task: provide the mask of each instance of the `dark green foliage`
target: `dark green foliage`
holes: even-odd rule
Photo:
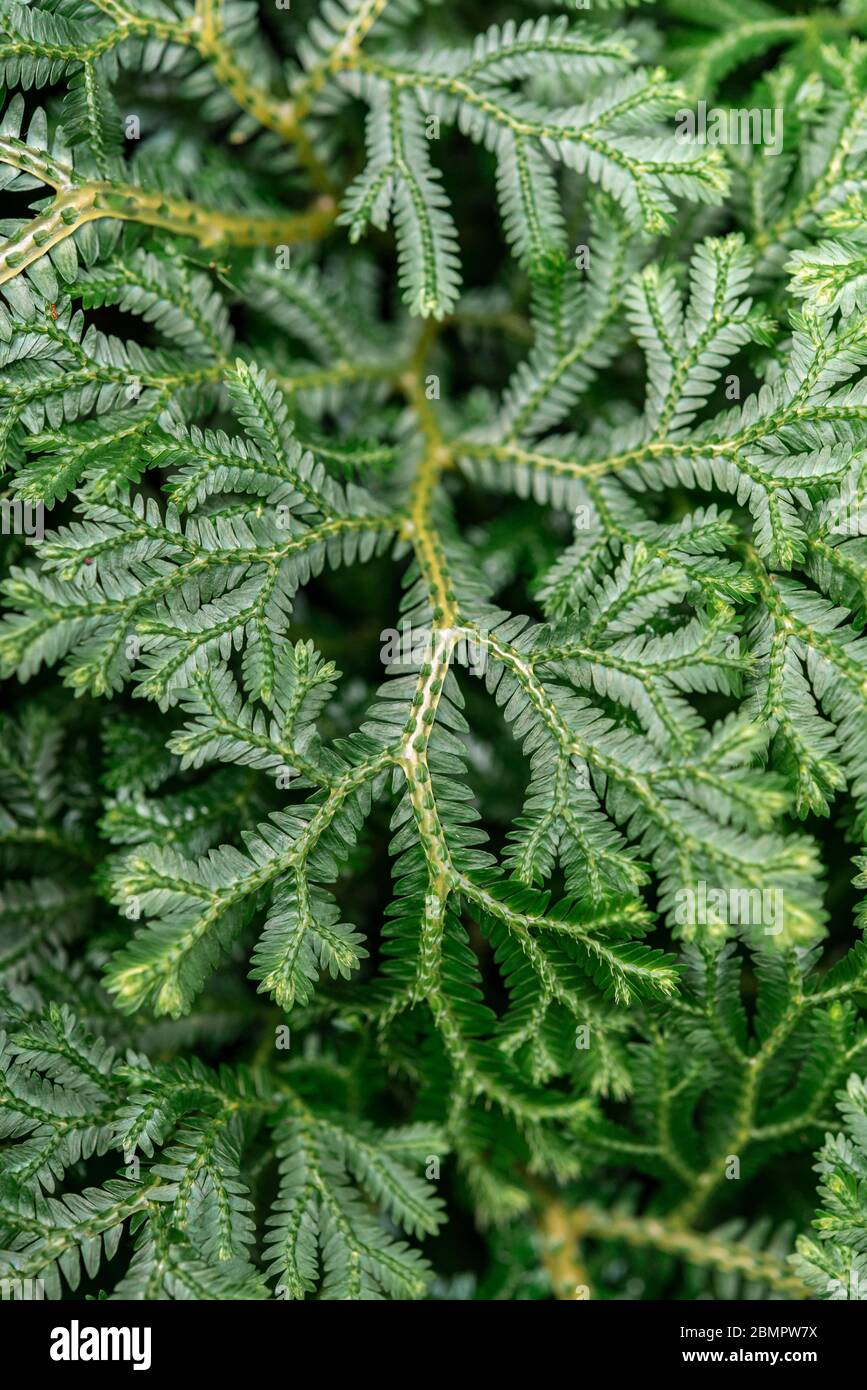
[[[867,817],[867,374],[867,14],[862,7],[677,0],[638,7],[326,0],[319,15],[231,0],[0,0],[0,184],[9,199],[0,234],[0,452],[4,515],[0,660],[10,702],[0,739],[0,1277],[43,1280],[49,1298],[218,1299],[864,1297],[867,947],[848,883]],[[698,105],[759,122],[748,140],[681,139]]]

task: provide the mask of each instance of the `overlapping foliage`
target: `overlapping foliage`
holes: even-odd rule
[[[867,470],[867,59],[859,4],[804,13],[750,0],[677,1],[631,10],[421,4],[419,0],[327,0],[319,15],[228,0],[1,0],[0,176],[9,214],[0,228],[0,435],[6,527],[0,657],[12,706],[0,740],[0,1004],[0,1275],[43,1280],[49,1297],[221,1298],[863,1296],[863,1090],[867,956],[846,884],[867,817]],[[782,147],[679,139],[677,122],[699,102],[775,113]],[[850,1134],[825,1139],[818,1216],[810,1165],[843,1089]],[[45,536],[20,534],[44,508]]]

